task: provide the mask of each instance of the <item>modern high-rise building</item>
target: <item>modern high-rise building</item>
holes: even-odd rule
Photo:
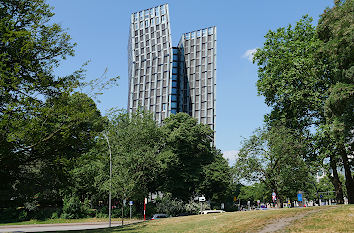
[[[185,112],[197,119],[199,123],[203,123],[209,125],[214,131],[215,127],[216,73],[216,27],[211,27],[186,33],[183,34],[177,46],[172,48],[168,5],[166,4],[131,14],[131,20],[128,46],[129,82],[128,113],[135,112],[138,108],[143,108],[152,112],[156,120],[160,123],[171,114],[179,112]]]

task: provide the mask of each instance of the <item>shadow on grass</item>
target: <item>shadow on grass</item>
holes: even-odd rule
[[[124,232],[134,232],[143,231],[146,226],[146,222],[139,222],[135,223],[132,223],[128,225],[112,227],[110,228],[91,229],[85,230],[78,230],[64,231],[60,231],[63,233],[67,233],[71,232],[76,233],[103,233],[101,232],[105,233]]]

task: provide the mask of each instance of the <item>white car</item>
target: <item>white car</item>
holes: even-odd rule
[[[200,211],[199,214],[208,214],[219,213],[223,213],[226,211],[220,210],[203,210],[205,211]]]

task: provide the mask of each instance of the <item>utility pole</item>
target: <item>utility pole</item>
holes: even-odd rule
[[[107,142],[109,150],[110,160],[110,180],[109,197],[109,227],[111,227],[111,207],[112,209],[111,200],[112,183],[112,159],[111,148],[109,142],[109,140],[106,134],[104,132],[103,134]]]

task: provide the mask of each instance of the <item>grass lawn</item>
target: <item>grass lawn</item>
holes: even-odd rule
[[[102,232],[106,233],[125,232],[136,232],[140,233],[157,232],[190,232],[194,233],[205,232],[256,232],[268,226],[280,225],[290,219],[299,219],[292,222],[279,231],[284,232],[354,232],[354,205],[341,205],[337,206],[330,206],[286,209],[279,209],[260,211],[233,212],[217,214],[199,215],[170,218],[143,222],[122,227],[117,227],[95,230],[75,231],[75,233],[85,232],[90,233]],[[108,219],[102,219],[91,218],[87,219],[70,220],[57,219],[42,221],[33,221],[23,222],[20,224],[62,223],[91,222],[108,221]],[[122,219],[113,219],[113,221],[119,221]]]
[[[312,221],[320,221],[317,219],[325,216],[327,219],[327,224],[319,229],[319,232],[329,232],[345,230],[354,229],[353,224],[353,217],[349,218],[348,214],[353,214],[354,205],[349,206],[323,207],[298,208],[274,210],[258,211],[237,212],[217,214],[200,215],[192,216],[179,217],[150,221],[122,227],[118,227],[107,229],[80,231],[78,232],[86,232],[90,233],[101,232],[109,233],[120,232],[191,232],[195,233],[202,232],[255,232],[260,230],[268,224],[280,221],[281,218],[285,218],[295,216],[299,214],[310,213],[306,220],[310,225]],[[338,225],[335,227],[327,228],[332,224],[330,223]],[[343,224],[349,225],[345,227],[338,227]],[[289,231],[294,231],[298,229],[289,228]],[[335,218],[338,214],[341,217]],[[302,228],[297,230],[301,232]],[[314,219],[310,219],[312,215]],[[302,220],[298,220],[302,223]]]
[[[338,208],[330,209],[326,210],[307,216],[300,220],[296,221],[290,226],[286,229],[290,232],[354,232],[354,205],[346,205]]]

